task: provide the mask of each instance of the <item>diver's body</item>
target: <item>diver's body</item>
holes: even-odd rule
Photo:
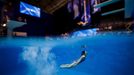
[[[59,67],[63,68],[70,68],[74,67],[84,61],[86,57],[87,53],[86,51],[82,51],[81,56],[79,59],[74,61],[70,64],[64,64]]]

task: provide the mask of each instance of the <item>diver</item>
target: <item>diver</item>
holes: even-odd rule
[[[86,60],[85,59],[87,55],[87,51],[82,51],[80,58],[74,61],[70,64],[64,64],[60,65],[60,68],[71,68],[76,66],[82,62]]]

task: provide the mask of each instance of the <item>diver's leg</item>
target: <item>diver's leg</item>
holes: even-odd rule
[[[60,65],[61,68],[65,68],[70,67],[70,64],[64,64]]]
[[[77,62],[75,60],[73,63],[69,64],[64,64],[59,67],[63,68],[69,68],[73,67],[77,65]]]

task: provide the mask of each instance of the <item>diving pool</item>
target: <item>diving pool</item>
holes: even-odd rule
[[[109,33],[104,33],[93,36],[87,37],[83,37],[53,38],[45,38],[41,37],[28,38],[0,38],[0,75],[134,75],[134,35],[132,32],[131,34],[115,32]],[[67,64],[72,62],[80,57],[81,53],[85,49],[88,53],[85,61],[81,63],[75,67],[68,69],[63,69],[59,67],[62,64]],[[83,46],[87,46],[84,49]]]

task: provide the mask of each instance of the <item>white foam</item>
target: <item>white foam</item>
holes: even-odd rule
[[[55,55],[54,54],[50,52],[52,48],[50,47],[24,47],[24,52],[22,54],[23,61],[24,59],[27,63],[29,68],[28,70],[29,70],[27,74],[28,75],[55,75],[57,70],[56,67]]]

